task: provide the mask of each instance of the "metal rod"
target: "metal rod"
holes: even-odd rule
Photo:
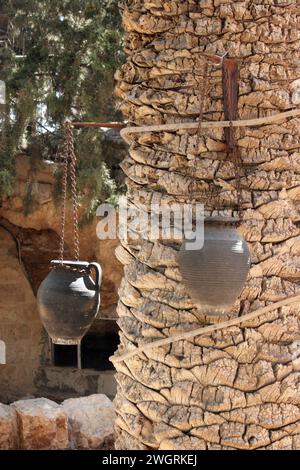
[[[54,346],[52,340],[50,336],[48,336],[49,352],[51,366],[52,364],[54,367],[55,363],[54,350]]]
[[[81,341],[77,346],[77,368],[81,370],[82,368],[81,351]]]
[[[122,129],[126,127],[126,125],[125,123],[115,122],[71,122],[71,125],[74,127],[92,127],[109,128]]]

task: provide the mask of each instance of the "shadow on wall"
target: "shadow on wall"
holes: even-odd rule
[[[19,259],[18,249],[15,240],[5,229],[0,228],[0,338],[6,343],[6,365],[0,365],[0,400],[4,402],[11,401],[35,392],[34,377],[40,363],[42,331],[42,327],[39,320],[35,298],[23,267]]]

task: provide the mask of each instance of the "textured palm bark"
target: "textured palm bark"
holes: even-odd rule
[[[300,449],[300,361],[296,359],[300,344],[299,321],[300,305],[280,309],[238,326],[189,341],[181,341],[134,357],[117,365],[118,394],[115,401],[117,416],[117,449]],[[240,76],[239,119],[261,117],[300,107],[300,47],[299,4],[297,0],[234,1],[230,0],[132,0],[127,2],[123,15],[126,34],[127,61],[118,75],[117,91],[125,118],[134,125],[159,124],[196,120],[199,112],[200,87],[204,53],[223,55],[240,58]],[[249,169],[244,178],[244,220],[240,230],[249,244],[252,257],[252,267],[245,287],[230,316],[237,316],[299,292],[300,264],[299,208],[300,200],[300,156],[299,119],[291,119],[278,124],[238,130],[238,141],[244,163]],[[232,164],[227,161],[224,132],[221,128],[217,130],[206,130],[199,143],[192,132],[157,133],[151,132],[133,136],[128,157],[123,164],[127,179],[129,201],[136,206],[149,208],[153,198],[167,204],[187,201],[194,176],[197,188],[213,195],[206,202],[206,213],[235,215],[237,198]],[[201,316],[193,306],[182,284],[177,261],[179,245],[175,240],[150,242],[141,240],[123,242],[116,253],[125,266],[118,310],[121,333],[120,353],[138,345],[220,320]],[[219,120],[223,118],[221,69],[214,65],[210,70],[208,93],[206,97],[204,119]],[[216,195],[211,191],[215,186],[219,191]]]

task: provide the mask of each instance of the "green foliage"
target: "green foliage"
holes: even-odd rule
[[[96,132],[90,128],[77,131],[76,146],[76,155],[85,155],[84,159],[79,160],[78,165],[78,187],[81,197],[81,203],[86,207],[86,211],[83,223],[88,222],[94,214],[97,207],[101,201],[116,197],[118,190],[116,182],[110,177],[110,171],[106,162],[102,161],[99,151],[103,152],[105,148],[103,142],[103,138],[100,132]]]
[[[0,3],[0,8],[10,16],[15,33],[15,44],[14,51],[7,49],[0,51],[0,79],[6,81],[7,91],[7,102],[4,114],[1,119],[2,127],[2,145],[0,142],[0,197],[10,192],[14,182],[14,157],[21,148],[26,148],[33,160],[41,158],[52,158],[60,144],[63,134],[64,120],[89,121],[119,120],[120,116],[115,109],[113,99],[114,73],[123,61],[122,44],[122,33],[118,8],[118,0],[11,0]],[[103,159],[103,139],[99,130],[92,129],[75,131],[80,186],[83,198],[91,198],[90,206],[116,193],[117,189],[109,174],[110,162]]]
[[[15,180],[15,177],[13,169],[10,170],[7,166],[6,162],[2,163],[0,160],[0,194],[10,195],[12,194]]]

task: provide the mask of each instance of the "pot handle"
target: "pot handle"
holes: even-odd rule
[[[95,287],[98,289],[96,290],[100,290],[100,288],[102,280],[102,269],[99,263],[94,262],[89,264],[88,269],[89,273],[92,269],[94,269],[96,274],[96,278]]]

